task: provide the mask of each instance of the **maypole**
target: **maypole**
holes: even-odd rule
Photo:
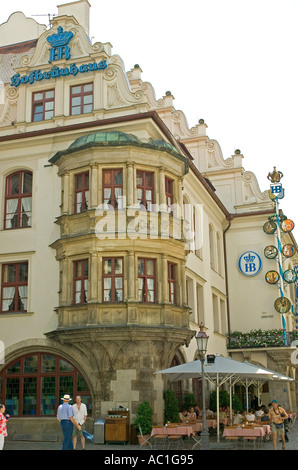
[[[295,246],[291,244],[282,245],[282,237],[293,230],[294,226],[294,222],[281,213],[279,206],[279,200],[284,198],[284,190],[280,181],[284,175],[274,167],[273,172],[268,174],[267,178],[271,181],[269,196],[275,203],[275,214],[268,217],[268,221],[264,224],[263,229],[265,233],[276,236],[277,246],[271,245],[267,246],[264,251],[265,256],[269,259],[276,259],[278,266],[278,271],[274,270],[268,271],[265,276],[266,282],[270,284],[279,284],[280,297],[277,298],[274,303],[275,310],[281,314],[281,321],[283,332],[284,345],[287,345],[287,332],[285,314],[289,312],[291,308],[291,302],[285,295],[285,289],[288,284],[295,282],[297,278],[297,274],[295,270],[290,269],[283,271],[283,264],[286,259],[291,257],[295,254],[296,250]]]

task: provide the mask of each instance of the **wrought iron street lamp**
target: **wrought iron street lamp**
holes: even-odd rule
[[[200,330],[195,337],[197,342],[197,348],[201,363],[202,371],[202,422],[201,445],[201,450],[209,450],[209,434],[207,426],[206,415],[205,391],[205,361],[207,349],[208,342],[209,338],[204,330],[203,324],[201,322],[200,326]]]

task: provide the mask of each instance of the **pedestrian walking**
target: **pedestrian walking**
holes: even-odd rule
[[[7,424],[6,426],[8,415],[5,415],[5,406],[4,404],[0,404],[0,450],[3,450],[4,444],[4,440],[7,435]]]
[[[63,403],[58,408],[57,414],[57,418],[60,422],[64,438],[62,446],[62,450],[73,450],[73,442],[72,440],[73,428],[74,424],[80,431],[81,428],[79,424],[75,421],[73,408],[69,402],[73,400],[70,397],[70,395],[65,395],[62,399]]]
[[[285,450],[285,437],[284,420],[288,418],[288,416],[286,412],[283,408],[279,406],[277,400],[272,400],[272,406],[269,411],[269,421],[271,426],[272,438],[274,450],[276,450],[277,440],[277,435],[281,436],[282,445],[282,449]]]
[[[73,404],[74,418],[77,424],[79,424],[81,428],[80,430],[75,426],[73,430],[73,446],[74,450],[76,450],[77,440],[78,437],[80,437],[81,441],[82,450],[85,450],[85,438],[83,434],[84,429],[87,416],[87,409],[86,404],[82,403],[81,396],[78,395],[76,398],[76,402],[77,403]]]

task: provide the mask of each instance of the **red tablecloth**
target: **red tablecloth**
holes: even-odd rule
[[[201,432],[203,427],[202,422],[203,421],[195,421],[197,422],[192,424],[192,425],[195,431],[197,432]],[[215,429],[217,425],[217,423],[215,419],[208,419],[206,420],[207,424],[207,428],[213,428]]]
[[[171,427],[165,426],[161,428],[153,428],[152,431],[151,436],[153,436],[157,434],[172,435],[186,435],[188,436],[196,434],[192,425],[178,425],[175,427]]]
[[[241,427],[231,428],[225,428],[223,433],[223,437],[264,437],[266,433],[267,429],[265,431],[265,427],[268,428],[268,426],[254,427],[248,428],[244,428],[240,426]]]

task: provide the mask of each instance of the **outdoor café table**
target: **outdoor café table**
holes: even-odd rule
[[[226,428],[225,428],[223,433],[223,437],[264,437],[265,435],[265,431],[264,426],[252,426],[248,428],[247,426],[243,428],[242,426],[238,426],[240,427]]]
[[[155,434],[176,435],[185,435],[190,436],[195,434],[195,432],[192,425],[185,424],[179,425],[179,423],[176,427],[170,426],[165,426],[162,428],[153,428],[150,436],[154,436]]]
[[[194,429],[195,432],[202,432],[203,424],[202,426],[202,421],[197,421],[194,423],[192,423],[192,425]],[[216,420],[212,419],[208,419],[206,420],[207,426],[207,428],[211,428],[215,429],[216,427]]]
[[[260,424],[262,425],[259,425],[263,427],[266,434],[270,434],[271,432],[271,428],[269,424]]]

